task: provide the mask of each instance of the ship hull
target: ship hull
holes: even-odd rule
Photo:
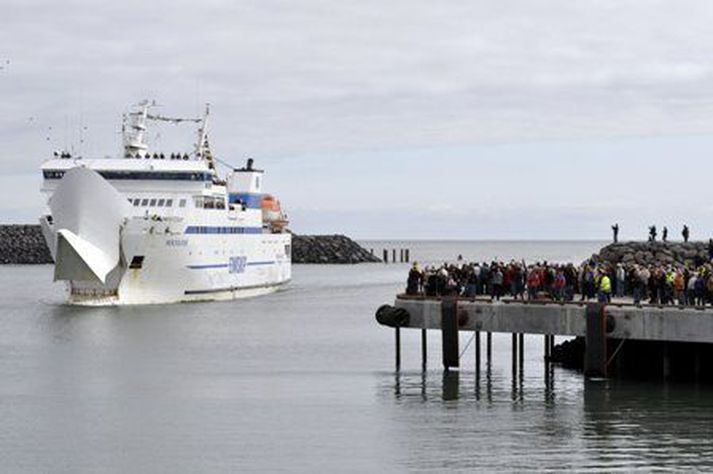
[[[82,168],[75,168],[68,171],[57,187],[50,201],[52,213],[41,218],[43,234],[55,260],[55,280],[66,281],[69,304],[93,306],[159,304],[198,301],[226,300],[264,295],[276,291],[291,280],[291,235],[287,233],[273,233],[262,226],[260,209],[206,209],[187,206],[174,214],[140,213],[135,206],[127,206],[127,197],[94,171]]]
[[[289,234],[266,234],[235,236],[215,234],[199,235],[173,234],[170,223],[132,222],[135,232],[127,232],[122,239],[122,250],[129,264],[117,279],[110,276],[105,284],[88,281],[68,281],[68,303],[87,306],[155,304],[200,301],[217,301],[259,296],[274,292],[286,285],[291,279],[290,251],[291,239]]]

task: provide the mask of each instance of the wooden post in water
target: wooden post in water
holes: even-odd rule
[[[524,335],[525,334],[521,333],[518,335],[519,343],[519,347],[518,351],[519,359],[519,371],[521,378],[524,373]]]
[[[396,326],[395,331],[395,363],[396,371],[399,372],[400,370],[401,361],[400,340],[400,328]]]
[[[475,339],[475,357],[476,375],[479,379],[480,376],[481,356],[481,348],[480,331],[475,331],[474,337]]]
[[[550,359],[551,355],[550,350],[550,343],[549,341],[550,335],[546,334],[544,337],[544,353],[543,358],[545,374],[545,386],[549,387],[550,363]]]
[[[601,303],[589,303],[586,308],[586,327],[585,338],[586,342],[584,371],[586,377],[607,377],[607,348],[606,325],[606,315],[605,306]]]
[[[422,370],[424,373],[427,369],[427,330],[422,328],[421,333],[421,346],[422,366]]]
[[[549,335],[546,334],[544,337],[544,359],[546,366],[549,362],[549,359],[551,355],[550,350]]]
[[[490,367],[492,363],[492,334],[491,332],[487,332],[486,337],[486,362],[488,366],[489,367]]]
[[[517,351],[518,346],[517,335],[516,333],[512,333],[512,369],[513,379],[516,377],[517,373],[517,357],[518,349]]]
[[[458,368],[460,355],[459,352],[459,334],[457,310],[457,299],[453,297],[444,297],[441,302],[441,323],[443,365],[446,372],[451,368]]]

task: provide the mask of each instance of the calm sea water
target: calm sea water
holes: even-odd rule
[[[556,368],[552,387],[545,384],[540,337],[527,337],[523,379],[512,381],[509,336],[494,336],[493,369],[476,382],[472,350],[463,355],[463,369],[458,377],[444,377],[439,365],[438,333],[429,335],[430,370],[421,374],[419,332],[403,331],[403,372],[393,371],[393,332],[374,323],[374,310],[401,289],[408,265],[373,264],[352,266],[294,266],[294,281],[287,290],[266,297],[232,302],[139,307],[86,309],[64,306],[61,286],[51,284],[51,266],[0,267],[0,463],[2,472],[128,472],[349,471],[353,472],[547,470],[649,471],[653,468],[713,470],[713,388],[642,383],[588,382],[576,372]],[[598,248],[599,243],[545,242],[408,242],[413,258],[424,262],[451,259],[460,252],[467,258],[517,258],[581,261]],[[366,242],[366,246],[393,248],[397,243]]]

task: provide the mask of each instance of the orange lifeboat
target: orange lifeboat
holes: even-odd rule
[[[272,195],[265,194],[262,198],[261,209],[262,211],[263,223],[269,227],[273,232],[282,232],[288,224],[287,216],[282,212],[279,200],[278,200]]]

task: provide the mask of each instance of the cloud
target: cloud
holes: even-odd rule
[[[573,2],[569,0],[480,2],[456,0],[443,3],[421,0],[383,2],[374,0],[310,1],[260,0],[188,2],[163,0],[154,2],[6,1],[3,7],[4,24],[0,31],[0,58],[10,58],[12,67],[0,71],[3,110],[0,121],[3,166],[18,172],[33,172],[54,148],[70,148],[89,157],[118,153],[120,116],[128,104],[146,97],[159,100],[168,115],[197,115],[206,101],[213,105],[212,140],[217,155],[229,161],[240,161],[247,155],[257,156],[270,165],[281,166],[298,157],[321,157],[315,166],[338,172],[337,162],[353,173],[337,187],[314,181],[307,165],[293,169],[302,182],[311,184],[323,201],[335,201],[354,209],[363,207],[363,186],[390,185],[372,169],[357,169],[348,162],[354,155],[381,157],[380,167],[413,150],[438,150],[426,158],[409,161],[411,167],[428,167],[438,154],[448,163],[464,159],[457,151],[496,144],[582,140],[589,142],[629,136],[686,136],[713,133],[713,5],[703,1],[625,1]],[[296,208],[307,208],[312,198],[285,188]],[[417,203],[409,184],[396,178],[395,191]],[[192,134],[170,145],[171,130],[167,130],[161,145],[190,147]],[[590,165],[582,170],[559,171],[552,176],[564,180],[589,171]],[[469,175],[443,176],[455,186],[465,186]],[[643,193],[632,199],[642,206],[653,198]],[[488,201],[494,213],[512,204]],[[511,175],[487,173],[491,180],[506,180]],[[518,193],[513,200],[521,203],[528,194]]]

